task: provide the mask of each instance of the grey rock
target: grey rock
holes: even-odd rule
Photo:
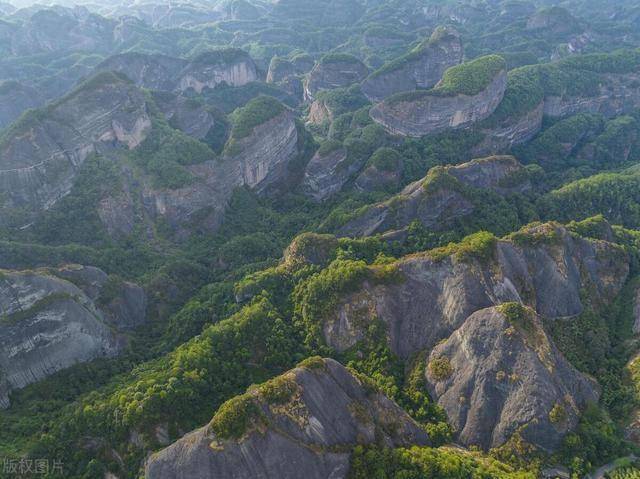
[[[446,341],[437,345],[430,354],[428,361],[445,362],[450,371],[434,373],[428,366],[425,372],[428,391],[445,411],[460,443],[467,446],[475,445],[485,450],[502,445],[517,433],[528,443],[551,453],[559,446],[563,436],[577,425],[581,413],[587,405],[599,401],[599,388],[596,382],[580,373],[562,356],[543,327],[542,321],[533,311],[523,308],[518,318],[510,318],[497,306],[474,312]]]
[[[306,167],[302,183],[302,188],[305,194],[317,201],[323,201],[341,190],[344,185],[360,166],[358,165],[347,165],[347,151],[340,147],[326,154],[322,155],[318,152],[313,156]]]
[[[503,70],[493,78],[487,87],[478,93],[470,96],[461,94],[451,96],[437,94],[431,91],[426,91],[418,95],[402,97],[392,97],[374,106],[370,111],[370,117],[391,133],[404,136],[418,137],[443,131],[449,129],[467,128],[489,117],[495,110],[503,98],[507,82],[507,72]]]
[[[281,83],[289,78],[303,75],[307,73],[313,68],[314,64],[313,58],[309,55],[299,54],[290,59],[288,59],[276,56],[271,59],[266,79],[266,83]]]
[[[107,153],[115,149],[133,149],[145,139],[151,127],[151,121],[144,94],[131,83],[111,73],[105,73],[94,78],[65,97],[41,110],[34,111],[13,125],[0,144],[0,185],[6,197],[5,207],[22,209],[33,212],[48,208],[61,198],[69,193],[77,171],[88,156],[94,152]]]
[[[475,160],[456,166],[436,167],[424,178],[408,185],[399,194],[384,202],[370,206],[339,228],[338,236],[366,236],[405,228],[414,221],[418,221],[425,227],[436,230],[444,228],[453,220],[471,214],[475,207],[465,195],[462,189],[456,186],[456,182],[460,185],[474,188],[491,189],[501,194],[526,191],[530,186],[525,176],[514,184],[507,186],[509,179],[523,173],[524,168],[513,156],[496,156]]]
[[[323,59],[316,63],[312,70],[310,71],[304,84],[304,92],[306,100],[312,102],[319,91],[346,87],[352,84],[362,81],[368,73],[368,69],[361,61],[354,57],[347,55],[335,57],[331,57]]]
[[[358,444],[370,444],[377,442],[388,447],[430,444],[427,435],[401,408],[382,394],[371,390],[340,364],[330,359],[318,360],[319,364],[312,367],[299,367],[285,374],[282,378],[293,382],[296,391],[286,404],[271,404],[256,390],[250,391],[264,420],[258,420],[239,440],[217,438],[210,425],[190,433],[169,447],[151,456],[146,464],[145,475],[148,479],[166,479],[192,477],[207,479],[233,477],[239,479],[296,479],[302,477],[313,479],[347,478],[351,448]]]
[[[439,260],[432,259],[428,254],[411,256],[400,260],[397,264],[402,281],[391,284],[373,284],[367,281],[340,301],[337,310],[322,325],[323,335],[328,345],[339,351],[344,351],[364,338],[370,320],[378,318],[386,324],[389,344],[393,352],[404,358],[435,345],[441,340],[448,338],[475,311],[506,302],[521,302],[535,309],[538,314],[546,318],[568,317],[580,314],[584,310],[580,290],[590,290],[590,304],[595,305],[607,304],[620,291],[629,273],[629,261],[627,255],[616,245],[602,241],[577,238],[555,223],[529,227],[524,233],[530,238],[547,237],[552,239],[522,245],[517,241],[506,239],[498,240],[493,251],[493,257],[487,260],[450,257]]]
[[[459,34],[451,28],[440,28],[435,30],[431,37],[412,51],[369,75],[362,83],[362,90],[369,100],[377,102],[396,93],[415,90],[421,88],[431,88],[438,83],[447,69],[462,62],[463,50]]]
[[[0,407],[9,407],[9,391],[22,388],[65,368],[101,357],[111,357],[117,355],[126,343],[126,338],[117,332],[142,324],[145,320],[146,295],[140,287],[134,284],[123,282],[118,290],[110,293],[112,297],[105,302],[102,297],[109,276],[97,268],[74,265],[55,270],[21,271],[3,271],[0,280]]]
[[[606,117],[612,117],[631,112],[640,107],[640,90],[637,86],[640,81],[640,71],[622,74],[603,74],[601,80],[598,93],[593,96],[546,96],[544,103],[544,114],[553,117],[565,117],[580,113],[599,113]]]
[[[240,49],[228,49],[226,50],[205,52],[191,61],[160,55],[153,55],[131,52],[113,56],[104,61],[96,67],[96,71],[116,71],[125,75],[140,87],[158,90],[183,92],[191,88],[200,94],[204,88],[213,88],[223,82],[231,86],[242,86],[257,79],[256,65],[249,55]]]
[[[195,100],[187,98],[181,95],[176,95],[163,92],[154,92],[153,99],[171,126],[199,140],[203,140],[209,132],[217,123],[214,114],[203,104]]]

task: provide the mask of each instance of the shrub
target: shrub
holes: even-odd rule
[[[447,357],[441,356],[430,361],[428,367],[431,374],[437,381],[442,381],[449,378],[453,373],[453,368],[450,361]]]

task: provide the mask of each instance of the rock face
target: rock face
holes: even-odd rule
[[[421,44],[409,53],[384,66],[367,77],[362,84],[362,90],[369,100],[376,102],[380,101],[396,93],[420,89],[431,88],[438,83],[447,69],[462,62],[463,52],[459,34],[454,29],[439,28],[432,34],[431,38]]]
[[[200,223],[207,228],[213,230],[218,227],[233,191],[236,187],[247,186],[257,192],[263,192],[286,180],[289,175],[288,164],[298,156],[298,133],[294,113],[286,108],[283,112],[253,128],[250,134],[234,143],[233,147],[226,149],[221,159],[208,161],[188,167],[190,172],[197,180],[186,187],[175,189],[156,189],[149,186],[143,191],[143,201],[151,217],[164,219],[173,228],[180,229],[182,224],[193,215],[208,212]]]
[[[243,184],[259,192],[264,190],[286,176],[289,162],[297,156],[298,133],[294,113],[286,108],[282,113],[254,128],[250,135],[234,143],[233,153],[228,153],[228,158],[225,160],[233,165],[231,175],[241,179]],[[239,174],[233,172],[239,169]]]
[[[0,129],[5,127],[21,116],[26,110],[39,107],[44,103],[44,100],[37,90],[12,81],[0,83]]]
[[[458,166],[440,167],[433,168],[426,177],[408,185],[400,194],[384,202],[370,206],[358,214],[339,229],[338,236],[365,236],[395,230],[401,230],[416,220],[429,229],[441,229],[453,220],[470,214],[475,207],[465,193],[465,188],[475,188],[490,189],[502,194],[524,191],[530,187],[523,167],[513,156],[495,156],[482,159],[476,159]]]
[[[458,440],[465,445],[476,445],[486,450],[503,444],[517,432],[527,442],[550,452],[557,448],[563,436],[577,425],[580,413],[588,403],[596,403],[600,394],[596,382],[581,374],[565,360],[543,328],[542,322],[534,312],[516,304],[512,303],[476,311],[445,341],[437,345],[431,352],[425,374],[429,392],[445,410],[452,426],[457,432]]]
[[[96,268],[75,265],[55,270],[23,271],[4,271],[0,280],[0,407],[9,407],[8,395],[11,390],[20,389],[49,375],[78,363],[116,355],[125,343],[125,338],[119,332],[140,325],[145,321],[146,296],[143,290],[136,285],[124,282],[110,286],[107,297],[108,275]]]
[[[313,156],[306,167],[302,184],[302,188],[305,193],[317,201],[322,201],[341,190],[343,186],[354,172],[357,171],[358,165],[347,165],[347,152],[343,147],[339,147],[325,154],[318,152]]]
[[[0,185],[6,196],[5,207],[32,210],[46,209],[70,191],[76,171],[90,154],[96,152],[105,153],[116,148],[133,149],[144,140],[151,127],[151,122],[144,94],[128,81],[110,72],[97,76],[64,98],[42,110],[34,112],[15,124],[0,144]]]
[[[339,351],[343,351],[354,345],[365,336],[369,320],[377,318],[385,323],[388,333],[388,342],[393,352],[404,358],[434,346],[440,341],[449,337],[473,312],[505,302],[519,302],[529,306],[545,319],[579,315],[584,309],[580,291],[584,289],[589,291],[591,304],[605,304],[619,292],[628,276],[629,268],[627,255],[618,247],[608,242],[576,238],[562,227],[554,224],[543,224],[530,227],[512,239],[498,240],[492,248],[490,259],[484,260],[454,256],[434,259],[428,254],[411,256],[397,262],[398,272],[403,279],[395,284],[373,284],[365,281],[359,289],[345,297],[339,304],[336,312],[323,323],[322,328],[327,344]]]
[[[132,52],[113,56],[109,58],[96,67],[96,71],[115,71],[123,74],[141,87],[157,90],[172,91],[185,91],[191,88],[200,94],[204,88],[213,88],[223,82],[231,86],[242,86],[257,79],[256,65],[247,53],[237,48],[217,51],[212,51],[201,54],[191,61],[160,55],[150,55]]]
[[[534,138],[541,130],[544,113],[544,102],[540,102],[533,110],[518,118],[510,118],[490,128],[480,128],[485,137],[481,143],[474,148],[474,154],[479,155],[495,154],[509,151],[513,147],[527,142]]]
[[[303,75],[310,71],[314,67],[314,62],[311,56],[301,54],[289,59],[278,57],[273,57],[270,62],[266,80],[267,83],[280,83],[292,77]]]
[[[360,60],[350,55],[336,54],[338,55],[328,55],[322,58],[313,68],[308,75],[304,87],[305,100],[309,101],[313,101],[317,93],[322,90],[327,90],[344,87],[362,81],[368,73],[368,69]]]
[[[574,32],[580,29],[579,22],[565,9],[561,7],[542,8],[527,19],[526,30],[543,30],[551,34],[560,35]]]
[[[612,117],[631,112],[640,107],[640,90],[637,86],[640,81],[640,72],[631,72],[633,73],[617,74],[610,73],[601,75],[597,94],[591,96],[549,95],[545,97],[544,106],[544,114],[553,117],[563,117],[581,113],[599,113],[607,117]]]
[[[490,116],[501,102],[507,85],[506,68],[502,62],[502,67],[488,78],[488,82],[479,90],[469,94],[446,91],[437,87],[432,90],[415,92],[395,95],[374,106],[370,111],[371,118],[393,134],[418,137],[439,132],[448,129],[466,128]],[[461,76],[467,76],[461,69]]]
[[[178,95],[162,92],[154,92],[153,97],[154,101],[165,117],[171,126],[199,140],[203,140],[211,130],[217,123],[216,119],[211,111],[198,101]]]
[[[313,359],[314,364],[300,367],[223,405],[210,424],[187,435],[169,447],[151,456],[147,463],[145,476],[149,479],[195,477],[206,479],[228,477],[241,478],[290,479],[305,477],[310,479],[347,478],[351,448],[358,444],[380,443],[387,447],[398,447],[412,445],[425,445],[429,443],[426,433],[397,405],[382,394],[369,389],[340,364],[332,360]],[[216,433],[216,419],[227,405],[236,401],[250,402],[257,410],[248,429],[238,438],[225,439]],[[287,393],[277,401],[265,396],[265,387],[271,383],[287,389]]]

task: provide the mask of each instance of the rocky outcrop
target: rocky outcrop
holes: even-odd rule
[[[474,147],[473,152],[476,155],[498,154],[510,151],[512,147],[523,144],[531,140],[541,131],[544,112],[544,103],[542,100],[534,109],[526,113],[520,117],[511,117],[495,125],[487,126],[481,126],[480,131],[484,134],[484,138],[479,144]]]
[[[349,165],[347,161],[347,150],[338,145],[335,148],[327,152],[320,150],[314,155],[307,165],[302,183],[302,188],[305,193],[317,201],[322,201],[341,190],[344,185],[360,166],[358,165]]]
[[[176,189],[158,189],[148,185],[143,192],[143,202],[151,217],[164,220],[173,228],[182,232],[182,226],[194,215],[198,214],[200,227],[213,231],[219,226],[234,188],[246,186],[259,193],[270,191],[285,183],[290,177],[289,164],[299,156],[298,144],[299,138],[294,113],[282,105],[282,112],[252,128],[250,132],[241,138],[234,138],[233,133],[225,148],[222,158],[190,166],[188,168],[195,180],[187,186]]]
[[[314,62],[311,56],[303,54],[299,54],[290,59],[280,57],[276,56],[271,59],[266,79],[266,83],[279,83],[284,81],[291,77],[295,77],[303,75],[310,71],[314,67]]]
[[[218,121],[212,111],[200,102],[183,96],[164,92],[153,92],[153,98],[155,103],[163,114],[171,126],[182,131],[188,135],[199,140],[204,140],[209,132],[215,127]]]
[[[205,88],[213,88],[222,83],[232,86],[242,86],[257,79],[256,66],[250,56],[242,50],[235,49],[207,51],[190,61],[161,55],[153,55],[131,52],[113,56],[109,58],[96,67],[96,71],[115,71],[125,75],[140,87],[156,90],[173,91],[184,91],[191,89],[200,94]]]
[[[384,202],[364,208],[338,230],[338,236],[366,236],[405,228],[414,221],[420,222],[425,228],[438,230],[446,227],[450,222],[473,212],[474,206],[467,189],[472,188],[490,189],[502,194],[526,191],[530,186],[525,168],[513,156],[496,156],[477,160],[455,166],[433,168],[426,177],[409,185],[399,194]]]
[[[640,81],[640,71],[621,74],[608,73],[601,75],[596,94],[587,96],[578,96],[566,94],[562,95],[546,95],[544,102],[544,114],[553,117],[565,117],[580,113],[598,113],[608,117],[612,117],[631,112],[640,107],[640,90],[637,86]]]
[[[305,100],[312,102],[319,91],[345,87],[363,80],[368,73],[367,67],[358,59],[350,55],[342,54],[330,54],[322,58],[313,68],[309,73],[304,85]]]
[[[115,148],[133,149],[145,139],[151,128],[151,121],[144,93],[127,80],[112,73],[103,73],[91,79],[67,96],[44,109],[32,112],[13,125],[0,142],[0,184],[5,196],[4,206],[31,211],[45,210],[70,191],[76,172],[89,155],[97,152],[106,154]]]
[[[232,477],[239,479],[267,478],[278,479],[291,479],[305,477],[312,479],[347,478],[351,449],[358,444],[380,444],[387,447],[429,444],[427,434],[395,403],[355,377],[345,368],[331,359],[311,358],[295,369],[228,402],[221,407],[210,424],[187,435],[169,447],[151,456],[146,465],[145,475],[148,479],[194,477],[205,479]],[[236,407],[248,415],[244,430],[236,431],[235,437],[227,437],[220,425]]]
[[[445,411],[460,443],[467,446],[474,445],[486,450],[504,444],[516,433],[526,442],[548,452],[556,450],[564,435],[577,425],[580,414],[589,403],[596,403],[599,396],[599,389],[595,381],[578,372],[560,353],[543,327],[542,320],[532,311],[513,302],[480,310],[474,313],[447,339],[436,346],[429,355],[425,375],[428,389],[431,395]]]
[[[526,30],[543,31],[548,34],[557,35],[561,35],[575,32],[581,29],[579,23],[565,8],[555,6],[548,8],[543,8],[529,17],[526,24]]]
[[[0,129],[4,128],[21,116],[26,110],[39,107],[44,103],[44,99],[36,89],[12,81],[0,82]]]
[[[74,265],[54,270],[22,271],[2,271],[0,279],[0,407],[7,407],[9,393],[75,364],[101,357],[115,356],[125,344],[125,337],[117,332],[138,326],[144,322],[146,309],[146,294],[137,285],[112,279],[99,269]]]
[[[629,272],[629,259],[621,248],[608,242],[575,237],[562,227],[555,224],[532,225],[508,238],[490,242],[476,255],[463,253],[439,256],[427,253],[410,256],[396,262],[399,280],[386,285],[365,281],[354,292],[344,296],[333,313],[326,318],[321,327],[327,344],[339,351],[345,351],[364,338],[370,321],[377,319],[385,324],[388,333],[388,343],[393,352],[404,358],[434,346],[440,341],[449,337],[473,312],[506,302],[517,302],[530,306],[541,316],[549,319],[579,315],[585,308],[581,291],[589,291],[589,304],[595,306],[606,304],[622,289]]]
[[[454,29],[440,28],[434,31],[430,38],[422,43],[409,53],[387,64],[367,77],[362,84],[362,90],[369,100],[377,102],[396,93],[420,89],[431,88],[438,83],[447,69],[462,62],[463,52],[459,34]]]
[[[489,56],[449,69],[440,84],[431,90],[396,94],[370,109],[370,117],[390,132],[397,135],[419,137],[449,129],[467,128],[489,117],[502,101],[507,85],[506,65],[500,57]],[[474,78],[478,81],[469,82],[469,78]]]

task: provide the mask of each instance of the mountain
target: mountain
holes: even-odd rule
[[[187,435],[181,440],[150,458],[146,466],[146,478],[169,478],[190,475],[204,478],[225,476],[244,477],[291,477],[302,474],[314,478],[334,477],[339,478],[347,477],[351,449],[357,444],[383,443],[389,447],[406,446],[412,444],[427,445],[429,441],[427,435],[399,406],[335,361],[317,357],[308,360],[295,369],[256,387],[222,405],[208,425]]]

